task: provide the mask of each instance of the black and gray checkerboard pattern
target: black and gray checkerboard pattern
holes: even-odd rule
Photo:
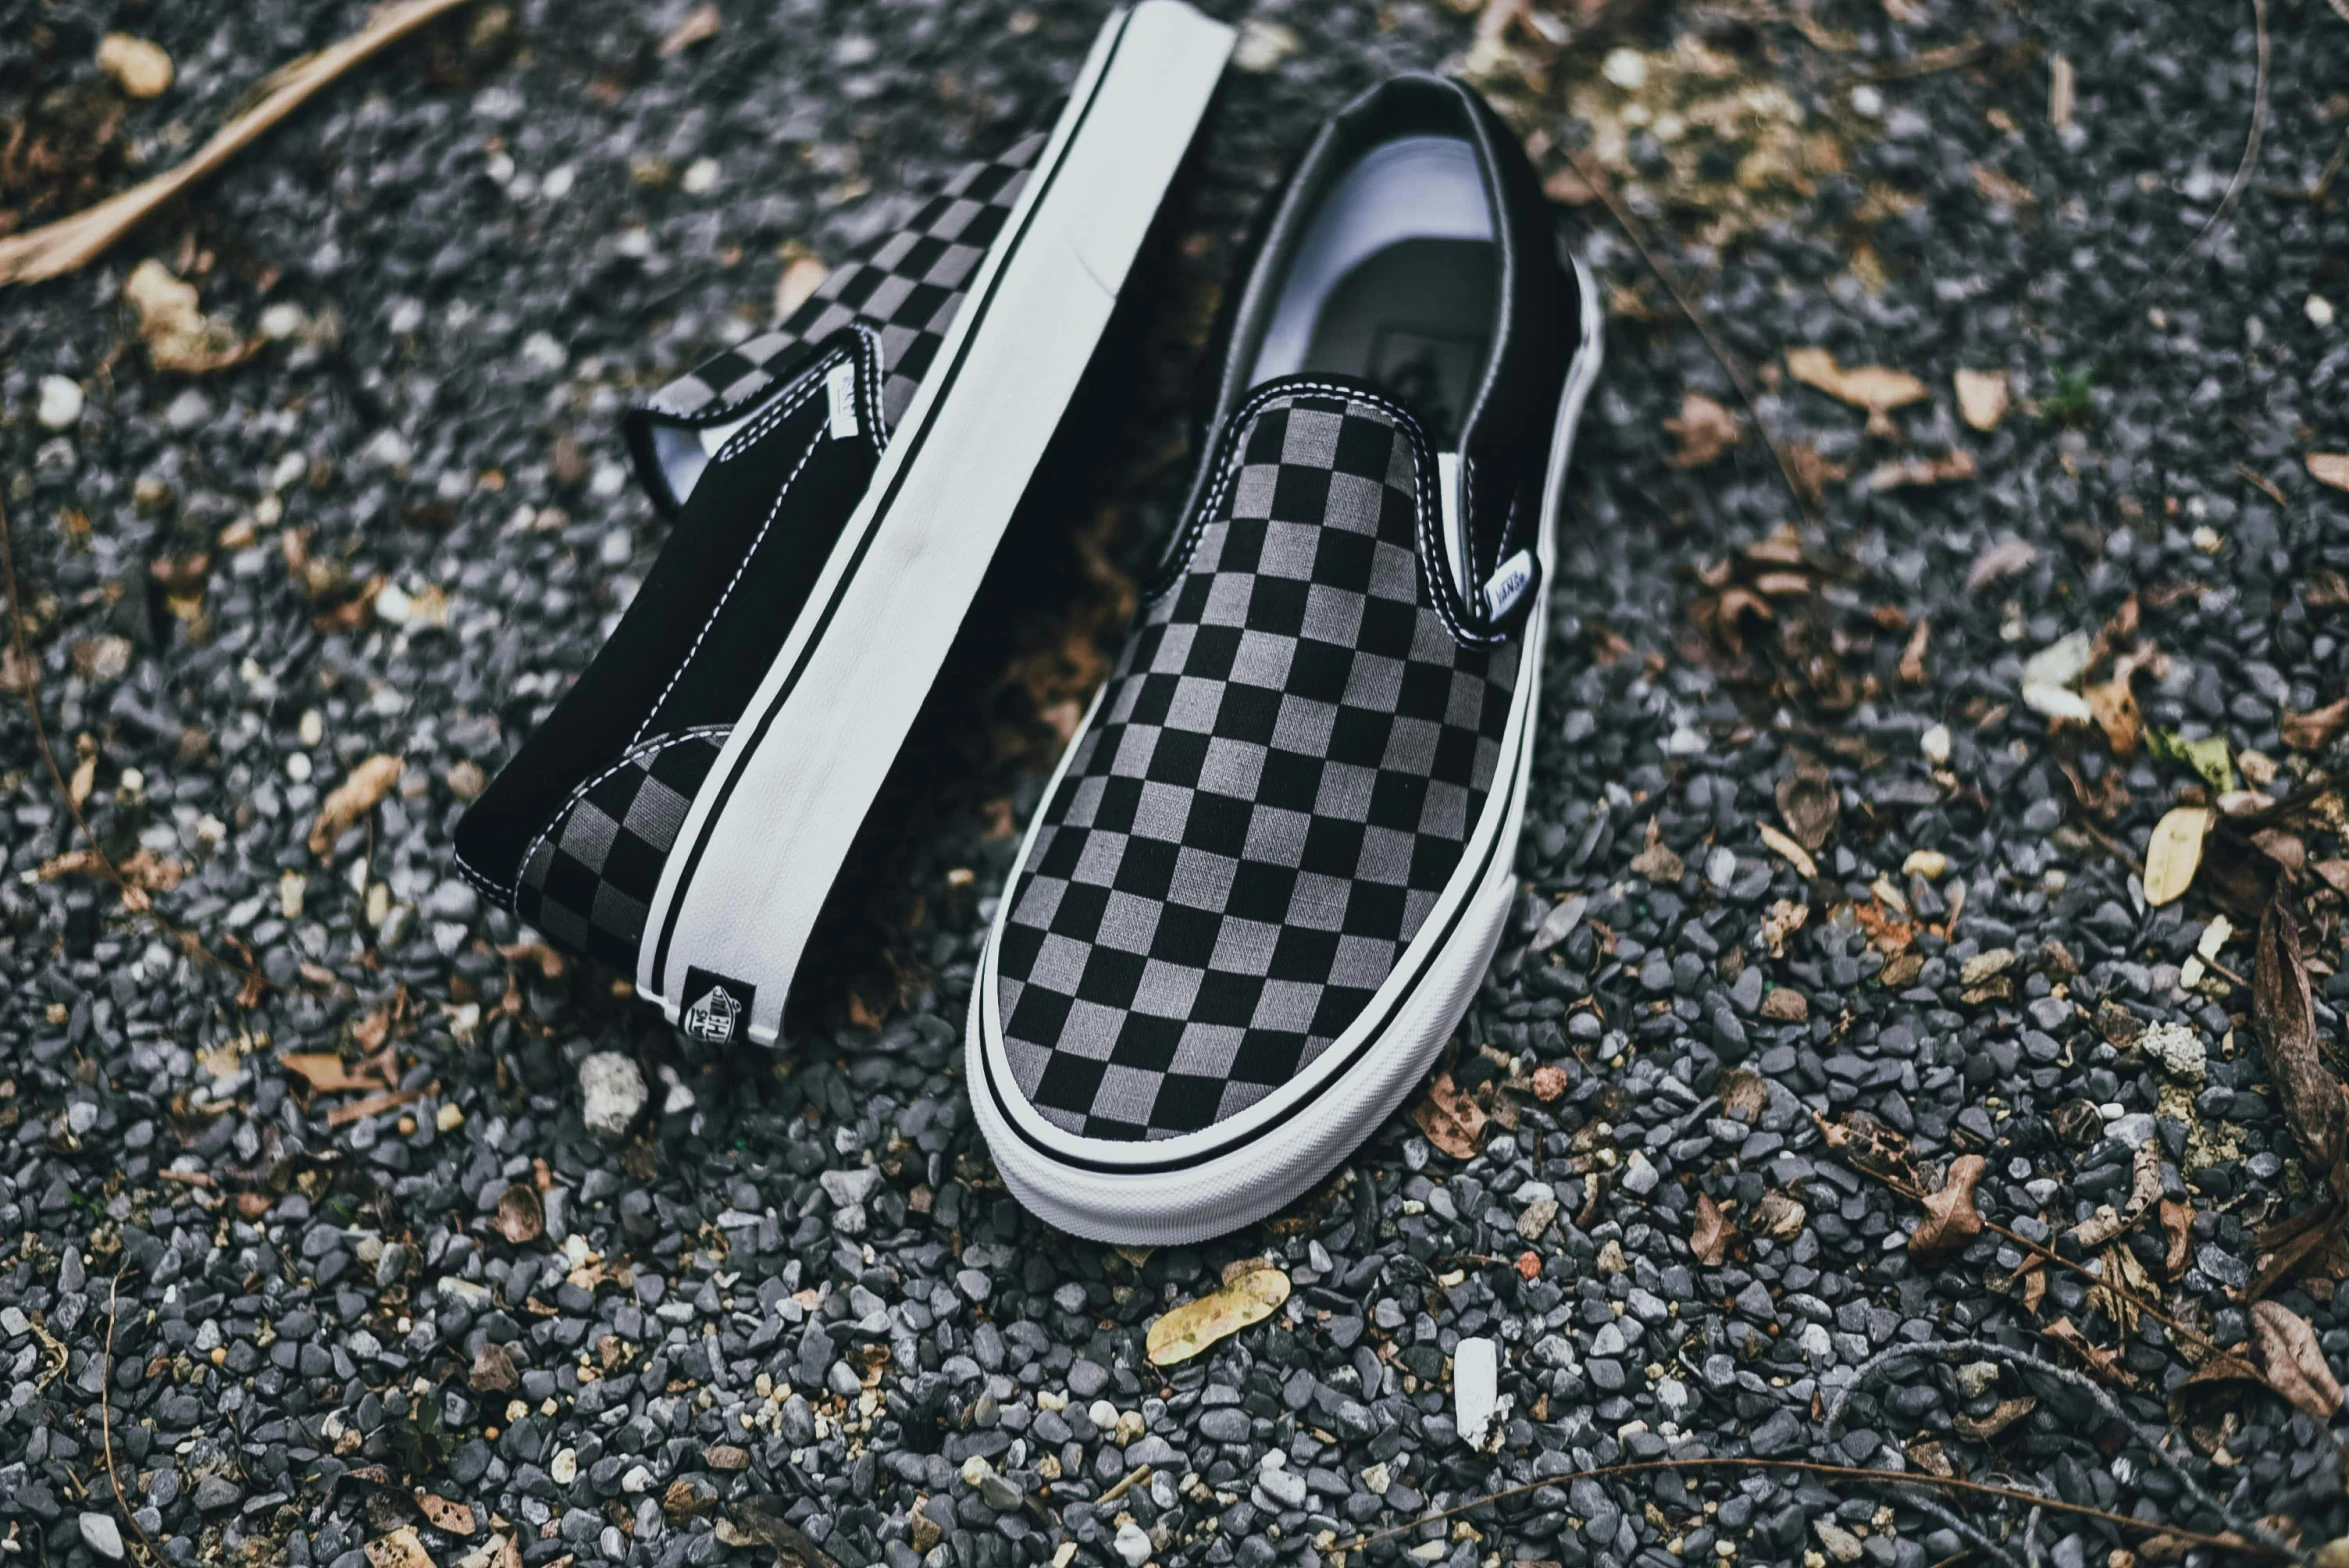
[[[667,385],[647,405],[656,412],[711,423],[754,401],[788,369],[798,345],[818,341],[854,320],[868,324],[879,338],[885,375],[881,408],[889,428],[897,426],[944,338],[987,249],[1001,230],[1049,136],[1038,130],[1023,136],[993,159],[966,165],[900,229],[890,232],[864,254],[835,268],[813,294],[780,324],[729,349]]]
[[[1218,1124],[1293,1078],[1356,1019],[1454,876],[1495,774],[1517,672],[1518,646],[1464,647],[1444,626],[1424,577],[1434,472],[1409,417],[1365,393],[1272,387],[1246,410],[1182,572],[1144,610],[1019,873],[998,956],[1003,1030],[1016,1084],[1045,1118],[1079,1135],[1124,1141],[1164,1138]]]
[[[665,858],[675,843],[695,793],[724,745],[726,730],[715,728],[661,737],[632,749],[621,761],[595,778],[549,825],[526,854],[515,900],[516,913],[560,946],[631,974]]]

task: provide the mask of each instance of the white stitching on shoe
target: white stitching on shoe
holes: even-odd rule
[[[819,430],[803,452],[778,491],[766,518],[743,555],[719,599],[710,611],[683,660],[677,665],[656,701],[647,712],[630,742],[632,746],[642,739],[655,717],[659,715],[683,674],[692,664],[707,634],[729,601],[731,594],[757,553],[797,479],[817,449],[829,439],[828,432]]]
[[[530,842],[517,865],[516,899],[527,867],[559,823],[594,787],[642,757],[655,756],[670,747],[688,740],[726,736],[734,726],[727,724],[701,726],[657,737],[649,743],[635,744],[614,763],[570,792]]]

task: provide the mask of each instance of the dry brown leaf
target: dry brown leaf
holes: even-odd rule
[[[1433,1146],[1452,1158],[1464,1161],[1473,1158],[1478,1151],[1487,1126],[1487,1115],[1471,1098],[1459,1092],[1450,1073],[1442,1073],[1430,1082],[1426,1095],[1413,1110],[1412,1119]]]
[[[327,1122],[330,1129],[337,1128],[414,1103],[423,1096],[425,1090],[419,1087],[384,1092],[339,1105],[328,1113]]]
[[[1801,1202],[1779,1188],[1764,1193],[1755,1205],[1751,1220],[1754,1231],[1781,1240],[1791,1240],[1800,1234],[1807,1223],[1807,1207]]]
[[[2072,1227],[2069,1233],[2084,1253],[2101,1249],[2134,1227],[2158,1199],[2162,1188],[2160,1146],[2151,1140],[2138,1146],[2133,1158],[2131,1191],[2118,1210],[2103,1205],[2094,1214]],[[2031,1267],[2039,1261],[2035,1254],[2025,1265]]]
[[[1909,1239],[1911,1257],[1926,1261],[1959,1250],[1982,1231],[1983,1222],[1974,1205],[1974,1192],[1987,1170],[1987,1163],[1981,1155],[1967,1154],[1952,1161],[1941,1189],[1924,1197],[1927,1217]]]
[[[2349,453],[2310,452],[2305,458],[2306,471],[2318,482],[2333,488],[2349,491]]]
[[[2020,539],[2009,537],[1992,544],[1978,556],[1969,569],[1966,586],[1969,593],[1977,592],[1990,585],[2029,570],[2039,560],[2039,553],[2034,546]]]
[[[415,1494],[417,1504],[427,1521],[433,1528],[452,1535],[469,1536],[476,1530],[476,1518],[470,1506],[419,1489]]]
[[[1871,435],[1890,436],[1898,433],[1888,416],[1890,410],[1924,400],[1930,395],[1924,383],[1908,373],[1881,366],[1844,367],[1824,348],[1808,347],[1789,350],[1785,357],[1787,370],[1794,378],[1848,404],[1868,411],[1867,430]]]
[[[1924,659],[1930,640],[1930,622],[1921,618],[1915,625],[1901,655],[1898,672],[1903,682],[1910,685],[1923,685],[1928,679]]]
[[[1769,955],[1774,958],[1783,957],[1785,940],[1807,924],[1809,913],[1808,904],[1783,899],[1774,902],[1761,923],[1761,932]],[[1798,868],[1809,860],[1807,854],[1776,830],[1764,824],[1762,830],[1766,843],[1773,838],[1784,841],[1784,847],[1773,841],[1770,846],[1791,859],[1799,855]]]
[[[1775,802],[1790,834],[1808,850],[1816,852],[1824,848],[1840,816],[1840,795],[1827,769],[1815,760],[1806,757],[1798,762],[1794,771],[1775,785]]]
[[[1757,824],[1757,832],[1767,847],[1788,861],[1807,880],[1816,880],[1819,874],[1816,862],[1802,845],[1782,831],[1765,822]]]
[[[2043,1332],[2074,1351],[2098,1374],[2123,1387],[2135,1387],[2137,1379],[2123,1366],[2118,1350],[2097,1345],[2085,1336],[2067,1315],[2046,1325]]]
[[[2335,1198],[2349,1203],[2349,1091],[2324,1063],[2317,1040],[2310,976],[2300,943],[2298,911],[2288,892],[2280,888],[2269,902],[2259,928],[2252,1005],[2253,1022],[2286,1123],[2297,1138],[2312,1169],[2323,1172]]]
[[[497,945],[496,951],[500,957],[510,962],[528,965],[536,969],[542,978],[550,981],[560,979],[567,969],[567,962],[563,955],[541,942],[528,941]]]
[[[129,97],[150,100],[170,88],[174,74],[173,63],[168,53],[156,44],[129,34],[116,32],[107,34],[101,39],[97,53],[97,64]]]
[[[510,1352],[502,1343],[486,1340],[475,1356],[469,1374],[469,1384],[475,1391],[492,1393],[509,1391],[518,1385],[518,1370]]]
[[[2182,1277],[2190,1259],[2191,1247],[2191,1228],[2194,1212],[2190,1204],[2183,1201],[2162,1199],[2158,1207],[2159,1222],[2165,1242],[2164,1274],[2173,1281]]]
[[[1740,423],[1735,413],[1716,401],[1696,392],[1685,392],[1678,416],[1664,420],[1664,429],[1673,436],[1677,448],[1668,460],[1673,468],[1690,469],[1708,465],[1735,446],[1740,438]]]
[[[2279,726],[2285,745],[2300,751],[2321,751],[2349,726],[2349,695],[2305,713],[2283,712]]]
[[[544,1210],[539,1196],[529,1184],[515,1183],[508,1186],[498,1200],[495,1212],[495,1224],[498,1231],[507,1241],[519,1246],[536,1241],[544,1234]]]
[[[1899,488],[1925,486],[1973,479],[1978,470],[1972,452],[1964,448],[1957,448],[1937,457],[1914,456],[1881,464],[1868,474],[1866,485],[1871,492],[1880,493]]]
[[[1272,1315],[1288,1300],[1292,1289],[1289,1277],[1279,1268],[1266,1266],[1247,1269],[1224,1283],[1218,1290],[1169,1310],[1150,1325],[1145,1339],[1148,1358],[1153,1365],[1166,1366],[1186,1361],[1213,1344]]]
[[[422,1544],[414,1528],[410,1526],[403,1526],[364,1544],[364,1555],[371,1568],[437,1568],[433,1560]]]
[[[371,811],[399,780],[404,769],[403,759],[380,753],[363,761],[325,798],[309,835],[308,846],[313,854],[326,854],[340,835]]]
[[[1767,1084],[1758,1074],[1748,1069],[1737,1067],[1723,1073],[1719,1088],[1719,1094],[1724,1111],[1730,1117],[1752,1124],[1768,1106]]]
[[[1955,390],[1961,416],[1969,427],[1982,432],[1993,431],[2007,413],[2010,402],[2010,386],[2007,374],[2004,370],[1981,371],[1959,368],[1954,375]]]
[[[2143,885],[2148,903],[2159,907],[2175,901],[2189,889],[2200,866],[2204,839],[2214,817],[2207,807],[2174,807],[2156,825],[2148,845]]]
[[[2253,1337],[2269,1386],[2322,1424],[2328,1424],[2341,1413],[2345,1393],[2330,1367],[2311,1325],[2279,1302],[2264,1300],[2253,1303],[2250,1309]]]
[[[1718,1207],[1710,1197],[1700,1192],[1696,1200],[1696,1216],[1689,1243],[1692,1253],[1701,1264],[1707,1267],[1719,1267],[1733,1234]]]
[[[159,262],[148,258],[133,270],[123,287],[123,297],[138,312],[138,331],[154,367],[161,371],[198,374],[229,367],[249,356],[251,349],[228,322],[200,311],[196,287],[177,278]]]
[[[2125,678],[2084,686],[2082,693],[2098,726],[2102,729],[2116,756],[2128,756],[2134,752],[2142,732],[2142,715],[2130,684]]]
[[[2036,1397],[2026,1395],[1999,1400],[1987,1415],[1977,1418],[1962,1413],[1952,1418],[1952,1425],[1961,1435],[1978,1442],[1990,1441],[2016,1422],[2036,1410]]]
[[[720,31],[722,19],[716,4],[705,3],[694,7],[676,27],[663,37],[656,49],[657,55],[663,58],[674,57],[689,48],[714,36]]]
[[[1678,853],[1662,842],[1652,842],[1631,859],[1629,868],[1633,873],[1659,885],[1677,884],[1685,873],[1685,862]]]
[[[2313,862],[2311,868],[2321,879],[2338,893],[2349,895],[2349,859],[2330,858]]]
[[[277,1057],[280,1064],[303,1079],[311,1093],[318,1094],[339,1093],[365,1089],[389,1089],[397,1080],[396,1056],[391,1050],[382,1050],[355,1063],[346,1063],[339,1054],[332,1052],[286,1052]]]

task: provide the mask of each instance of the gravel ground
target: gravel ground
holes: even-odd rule
[[[1724,368],[1571,173],[1616,319],[1578,470],[1518,922],[1463,1031],[1452,1081],[1491,1116],[1474,1158],[1452,1159],[1400,1117],[1297,1213],[1211,1246],[1146,1252],[1076,1243],[1029,1220],[995,1179],[959,1082],[960,1023],[980,934],[1045,765],[1168,507],[1191,354],[1250,205],[1320,116],[1384,72],[1470,52],[1476,19],[1432,3],[1261,6],[1186,196],[1041,503],[1024,516],[828,925],[838,989],[799,998],[788,1051],[696,1058],[604,974],[548,964],[452,875],[452,819],[596,645],[660,543],[612,436],[628,399],[762,320],[793,246],[835,258],[1074,72],[1099,5],[729,5],[714,36],[664,52],[684,3],[489,6],[365,73],[94,268],[9,297],[0,321],[0,465],[48,724],[99,837],[150,893],[150,916],[87,868],[18,702],[0,728],[0,1550],[30,1562],[507,1563],[1311,1563],[1366,1528],[1373,1561],[1738,1562],[2118,1568],[2177,1556],[2104,1522],[1773,1470],[1566,1474],[1659,1457],[1741,1456],[1960,1473],[2187,1530],[2273,1525],[2308,1550],[2349,1532],[2340,1458],[2309,1415],[2243,1384],[2171,1402],[2200,1346],[2056,1269],[2030,1306],[2004,1284],[2023,1252],[1990,1232],[1927,1264],[1904,1245],[1919,1210],[1826,1146],[1810,1113],[1873,1115],[1924,1169],[1982,1154],[1981,1212],[2039,1238],[2125,1197],[2142,1144],[2172,1205],[2103,1256],[2197,1335],[2240,1346],[2258,1226],[2304,1207],[2313,1188],[2247,1029],[2248,935],[2207,944],[2221,889],[2150,909],[2137,873],[2155,820],[2200,781],[2022,702],[2026,660],[2136,608],[2143,726],[2226,743],[2242,779],[2281,793],[2349,760],[2286,746],[2283,719],[2341,696],[2349,666],[2349,498],[2311,483],[2304,453],[2349,448],[2349,219],[2317,186],[2349,119],[2349,26],[2317,0],[2275,0],[2271,123],[2234,223],[2168,273],[2227,188],[2252,111],[2254,38],[2244,6],[1856,4],[1655,7],[1552,48],[1522,28],[1472,58],[1556,170],[1586,141],[1729,349],[1757,369],[1761,411],[1821,499],[1805,521],[1755,436],[1705,462],[1665,428],[1691,392],[1740,408]],[[0,8],[1,206],[50,217],[192,147],[263,68],[357,26],[362,5],[12,3]],[[1167,1370],[1144,1358],[1146,1324],[1245,1258],[1271,1258],[1297,1290],[1277,1316]],[[144,257],[195,283],[231,368],[157,371],[122,291]],[[1782,373],[1793,346],[1914,373],[1927,395],[1874,420]],[[1497,1340],[1505,1411],[1480,1449],[1455,1429],[1450,1358],[1466,1338]],[[177,84],[124,115],[91,60],[112,27],[162,43]],[[2349,1311],[2323,1259],[2272,1294],[2349,1367]],[[375,810],[310,842],[324,796],[370,756],[406,762]],[[2311,880],[2319,1031],[2340,1039],[2339,902]],[[1953,371],[2005,370],[2015,406],[1987,433],[1961,423]],[[1963,451],[1975,476],[1898,488],[1881,465]],[[1763,839],[1807,828],[1815,878]],[[1524,1491],[1445,1523],[1413,1519],[1508,1487]]]

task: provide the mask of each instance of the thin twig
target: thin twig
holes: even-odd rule
[[[2136,291],[2131,303],[2167,281],[2231,220],[2249,185],[2264,135],[2269,113],[2270,42],[2267,0],[2251,0],[2255,26],[2256,72],[2253,110],[2243,154],[2222,200],[2191,241],[2163,271]]]
[[[1922,1486],[2031,1505],[2148,1534],[2164,1534],[2186,1545],[2241,1552],[2274,1561],[2293,1562],[2292,1555],[2261,1542],[2228,1535],[2214,1535],[2136,1518],[2132,1516],[2012,1487],[1914,1471],[1899,1471],[1747,1456],[1711,1456],[1629,1462],[1568,1472],[1496,1492],[1347,1542],[1345,1550],[1359,1550],[1401,1534],[1548,1487],[1566,1487],[1577,1481],[1670,1470],[1739,1469],[1794,1472],[1895,1486]]]
[[[111,1437],[110,1394],[114,1362],[114,1343],[119,1314],[119,1287],[122,1274],[118,1270],[110,1287],[109,1300],[109,1323],[106,1338],[101,1394],[101,1422],[104,1465],[118,1508],[146,1549],[150,1562],[162,1562],[163,1555],[138,1519],[128,1503],[119,1479]]]
[[[367,27],[317,53],[290,63],[266,79],[261,100],[220,128],[193,157],[163,173],[76,214],[0,242],[0,284],[41,281],[73,271],[99,255],[158,208],[209,176],[328,84],[418,28],[463,4],[468,0],[407,0],[377,16]]]
[[[1623,232],[1730,377],[1759,434],[1771,452],[1789,494],[1806,520],[1816,522],[1816,516],[1784,451],[1761,410],[1758,397],[1743,366],[1720,339],[1703,313],[1666,268],[1647,242],[1642,228],[1620,199],[1609,174],[1577,149],[1569,146],[1562,150],[1579,177],[1599,198]]]

